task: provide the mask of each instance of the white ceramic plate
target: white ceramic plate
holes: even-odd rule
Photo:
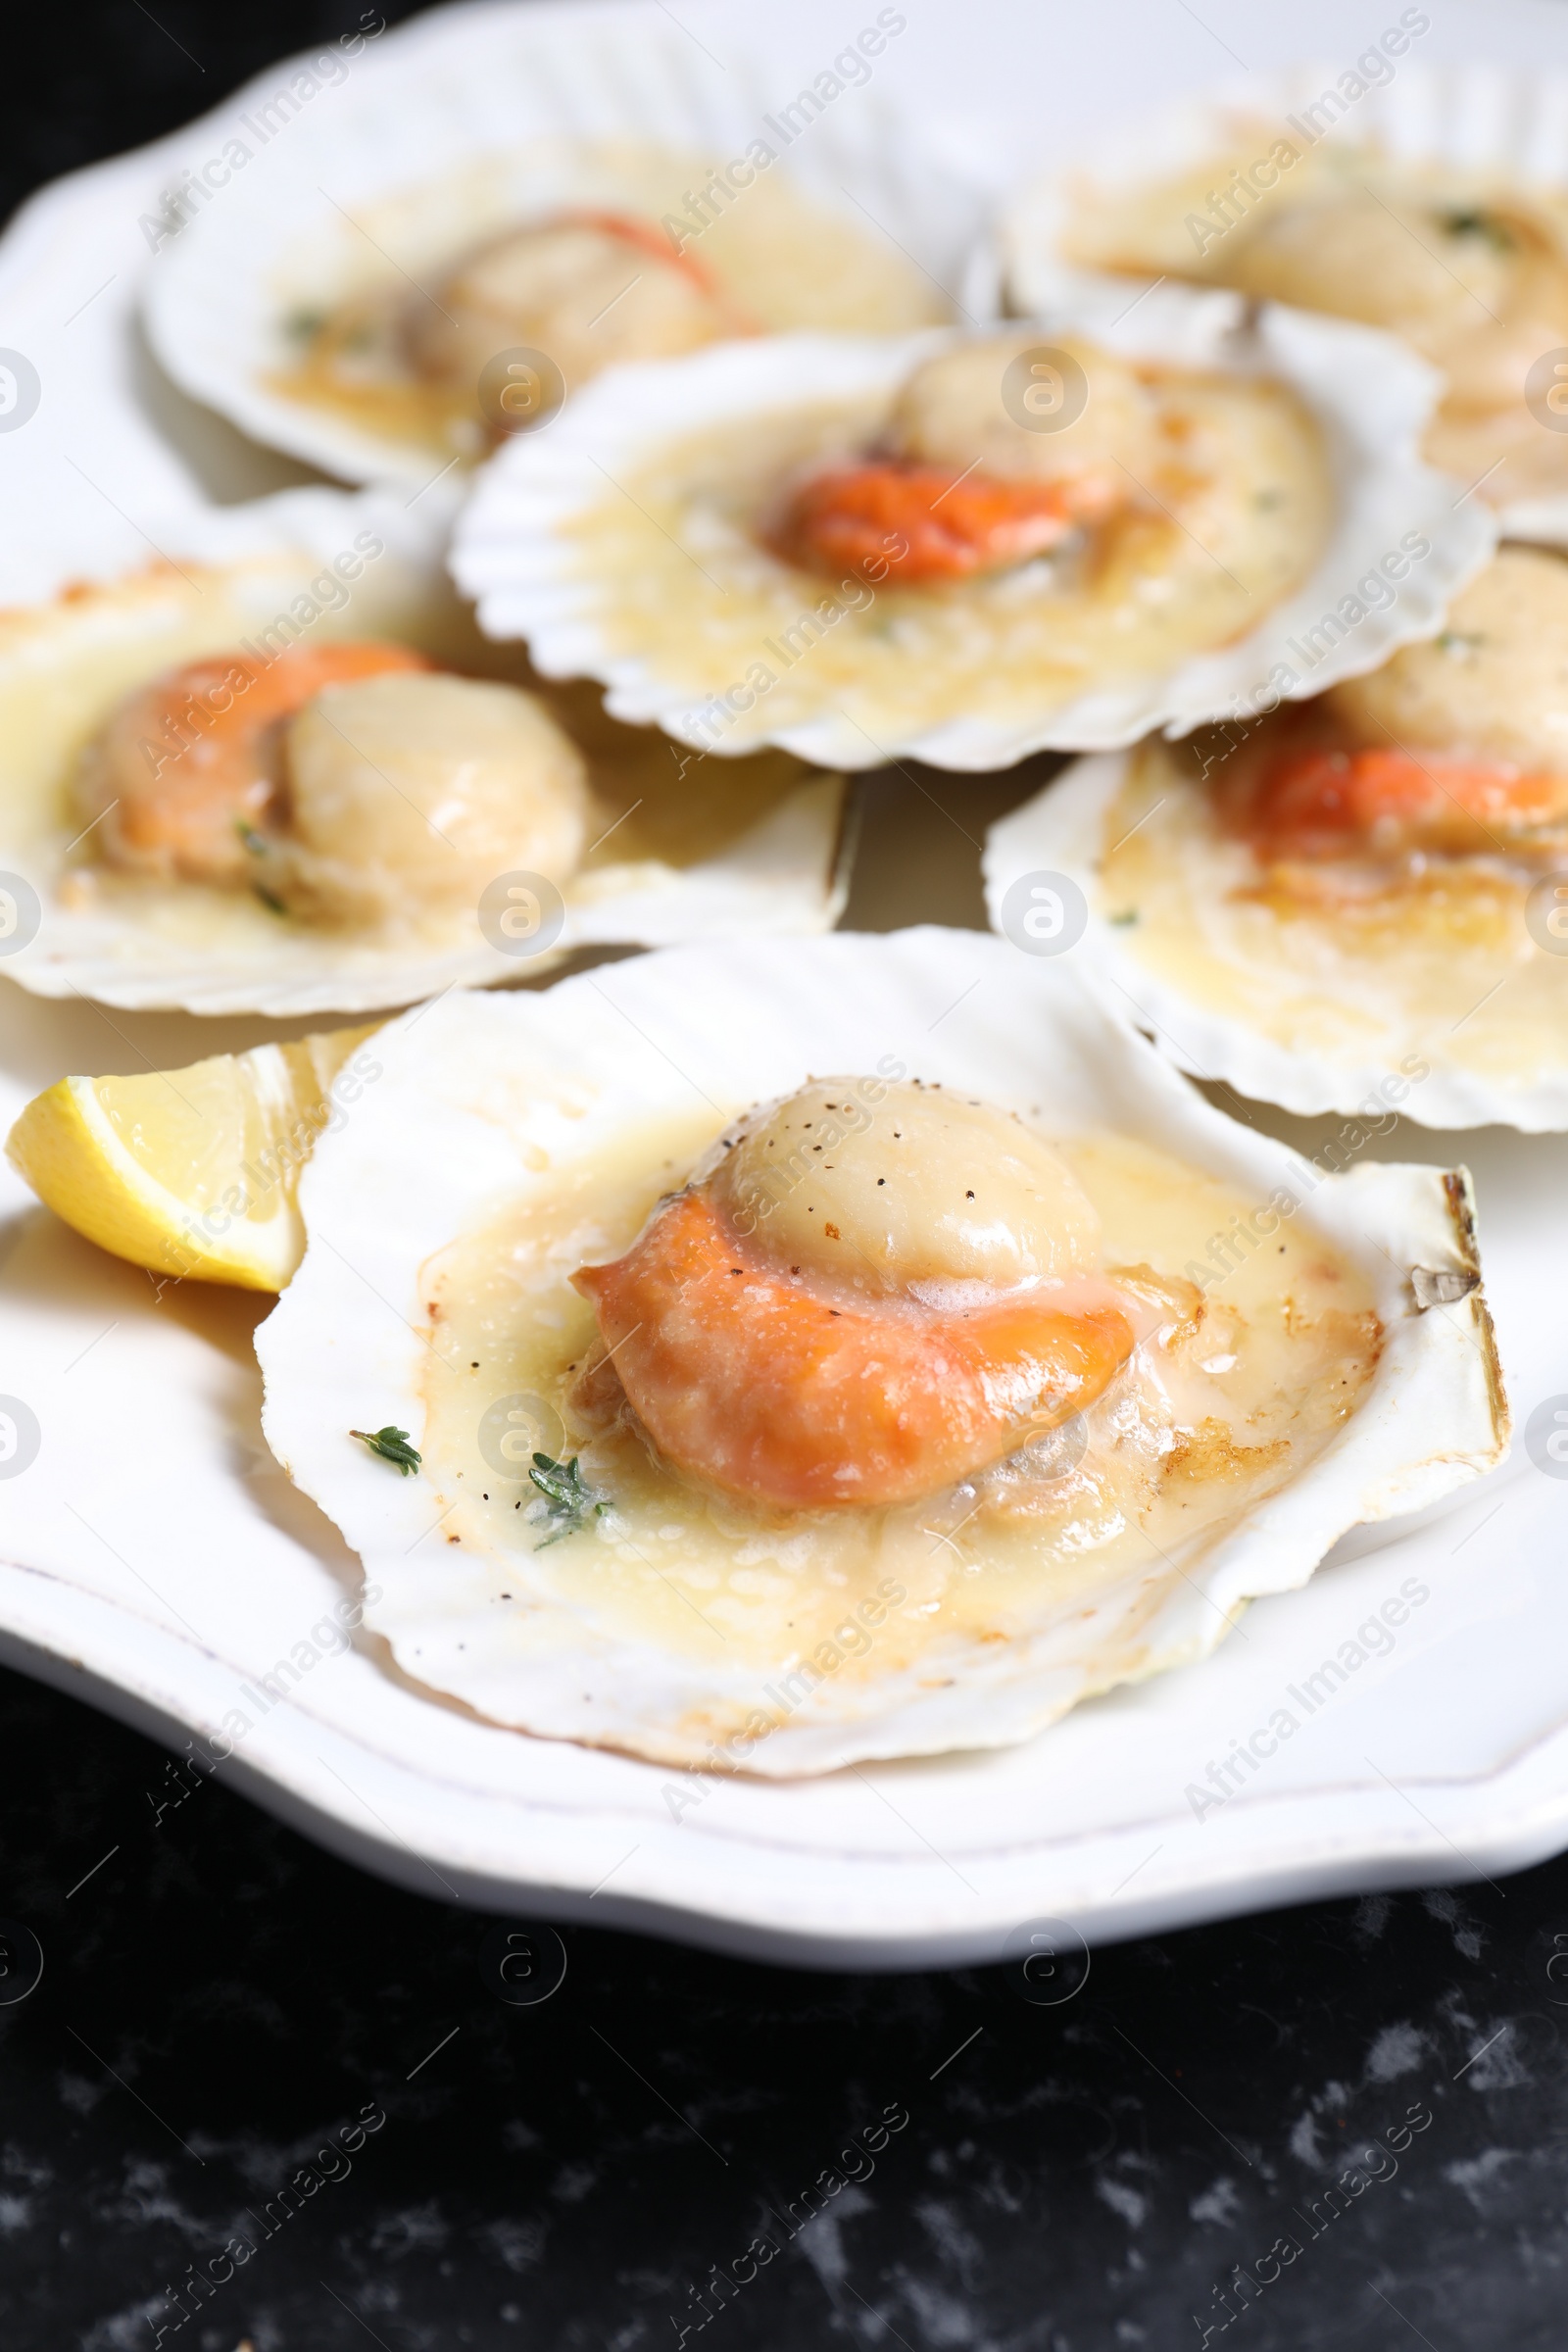
[[[220,1774],[337,1851],[423,1892],[504,1909],[648,1928],[741,1952],[818,1964],[918,1966],[997,1957],[1019,1922],[1066,1918],[1088,1941],[1371,1886],[1491,1875],[1543,1857],[1568,1839],[1567,1482],[1542,1473],[1521,1442],[1511,1464],[1424,1524],[1350,1537],[1304,1591],[1256,1603],[1215,1658],[1091,1703],[1022,1748],[863,1769],[787,1787],[738,1781],[700,1797],[679,1772],[495,1729],[401,1678],[382,1643],[361,1634],[342,1655],[329,1613],[359,1590],[359,1562],[266,1453],[251,1332],[265,1300],[151,1283],[33,1210],[12,1178],[0,1288],[0,1395],[21,1396],[41,1425],[37,1460],[6,1488],[0,1611],[7,1656],[166,1737],[173,1746],[237,1708],[252,1721]],[[1559,1203],[1568,1175],[1568,1140],[1488,1133],[1463,1140],[1477,1181],[1488,1290],[1519,1425],[1568,1384],[1568,1338],[1540,1305],[1568,1284]],[[1,1046],[0,1116],[62,1068],[127,1066],[254,1040],[260,1026],[117,1013],[119,1045],[94,1007],[27,1003]],[[1310,1713],[1293,1699],[1413,1578],[1425,1593],[1396,1632]],[[1208,1769],[1285,1705],[1300,1725],[1236,1794],[1209,1806]],[[925,804],[899,827],[907,876],[949,855],[950,820]],[[1406,1127],[1382,1143],[1379,1155],[1445,1161],[1458,1140]],[[1311,1151],[1332,1131],[1257,1112],[1258,1121]],[[609,994],[636,1009],[633,962],[597,975]],[[262,1710],[258,1679],[282,1661],[287,1701]]]
[[[1065,1916],[1091,1942],[1318,1895],[1504,1872],[1568,1844],[1568,1482],[1541,1474],[1525,1445],[1451,1516],[1357,1555],[1348,1544],[1305,1591],[1257,1604],[1221,1653],[1200,1668],[1090,1704],[1033,1745],[994,1756],[881,1768],[798,1788],[724,1787],[675,1820],[658,1769],[492,1730],[402,1683],[373,1646],[321,1655],[219,1770],[228,1781],[333,1850],[433,1897],[653,1930],[775,1960],[908,1967],[997,1955],[1015,1922]],[[42,1424],[37,1461],[0,1489],[0,1650],[9,1661],[166,1739],[175,1751],[352,1596],[359,1565],[263,1451],[251,1329],[267,1302],[220,1291],[164,1290],[60,1227],[0,1170],[0,1394],[23,1396]],[[144,247],[135,220],[172,166],[212,145],[212,122],[46,190],[0,246],[0,342],[31,350],[47,398],[26,431],[0,437],[0,592],[9,602],[52,590],[97,548],[111,572],[138,560],[161,514],[278,485],[269,461],[138,374],[126,318]],[[965,109],[1003,162],[1229,71],[1215,37],[1178,9],[1060,14],[979,0],[963,24],[914,20],[887,79],[928,110]],[[1565,1295],[1568,1141],[1490,1132],[1464,1141],[1479,1196],[1489,1290],[1520,1428],[1568,1387],[1568,1339],[1549,1303]],[[0,1038],[0,1120],[66,1070],[157,1067],[261,1042],[275,1024],[117,1012],[16,996]],[[1429,1588],[1385,1657],[1358,1668],[1239,1793],[1197,1816],[1186,1792],[1411,1578]],[[984,831],[951,782],[953,820],[916,795],[891,827],[876,893],[892,919],[975,919],[960,834]],[[1568,14],[1458,0],[1428,36],[1432,44],[1568,63]],[[1359,0],[1249,20],[1248,62],[1278,65],[1301,47],[1353,57],[1366,38]],[[842,43],[841,12],[804,0],[765,35],[789,46],[788,86]],[[710,44],[764,35],[752,13],[685,0],[680,13]],[[1378,1147],[1391,1157],[1447,1159],[1457,1140],[1405,1129]],[[119,500],[118,547],[103,547],[104,502],[70,469],[74,456]],[[1331,1131],[1252,1113],[1310,1151]],[[65,1886],[103,1857],[61,1852]],[[127,1820],[147,1817],[142,1791],[126,1788]]]

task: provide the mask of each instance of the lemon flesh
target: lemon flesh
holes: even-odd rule
[[[373,1024],[205,1059],[173,1071],[106,1078],[66,1077],[28,1102],[7,1137],[7,1155],[43,1201],[87,1238],[131,1262],[173,1277],[275,1291],[284,1287],[303,1256],[305,1236],[296,1199],[297,1177],[331,1114],[331,1083],[373,1031]],[[378,1072],[368,1058],[356,1075],[366,1084]]]

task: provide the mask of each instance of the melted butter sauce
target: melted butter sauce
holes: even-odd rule
[[[1198,1004],[1233,1016],[1242,1001],[1247,1024],[1293,1052],[1345,1055],[1409,1053],[1525,1085],[1561,1070],[1568,1046],[1568,959],[1542,953],[1526,924],[1526,902],[1542,874],[1498,858],[1433,858],[1417,872],[1294,868],[1270,886],[1248,845],[1220,831],[1205,787],[1172,750],[1152,742],[1133,756],[1121,790],[1103,817],[1103,841],[1119,845],[1102,859],[1099,902],[1138,959]]]
[[[1321,441],[1312,419],[1284,387],[1264,382],[1174,373],[1160,380],[1166,460],[1142,500],[1073,552],[947,586],[842,584],[794,569],[762,548],[760,537],[780,486],[798,470],[857,456],[876,440],[886,403],[802,405],[782,414],[756,416],[667,445],[625,485],[572,523],[580,572],[594,582],[598,618],[615,654],[638,656],[700,703],[744,683],[758,665],[772,678],[750,712],[722,722],[726,750],[837,706],[869,731],[973,714],[1006,720],[1070,701],[1102,683],[1144,676],[1246,633],[1312,568],[1334,502]]]
[[[597,1333],[592,1312],[568,1281],[577,1266],[626,1249],[660,1196],[679,1187],[721,1124],[708,1117],[628,1130],[612,1151],[541,1171],[527,1193],[455,1240],[423,1269],[433,1343],[423,1382],[425,1474],[448,1516],[447,1535],[491,1562],[498,1607],[516,1604],[525,1554],[531,1594],[659,1653],[694,1654],[766,1677],[811,1657],[852,1679],[915,1669],[952,1641],[1004,1640],[1134,1582],[1169,1578],[1163,1555],[1225,1524],[1309,1462],[1355,1406],[1375,1367],[1382,1337],[1365,1278],[1303,1229],[1283,1229],[1211,1289],[1166,1346],[1152,1336],[1080,1424],[964,1484],[902,1508],[790,1513],[754,1508],[695,1488],[655,1458],[634,1428],[599,1429],[573,1408],[571,1388]],[[1108,1135],[1056,1145],[1102,1218],[1106,1268],[1144,1266],[1173,1279],[1256,1203],[1157,1152]],[[541,1553],[550,1522],[525,1473],[534,1445],[579,1459],[587,1486],[611,1507]],[[496,1432],[514,1398],[515,1469],[497,1470]]]

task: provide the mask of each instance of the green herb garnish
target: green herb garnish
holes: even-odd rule
[[[1128,927],[1136,924],[1139,919],[1139,912],[1136,908],[1112,915],[1107,919],[1112,927]]]
[[[375,1433],[352,1429],[348,1434],[366,1444],[369,1450],[396,1466],[403,1476],[411,1475],[420,1467],[421,1453],[411,1444],[408,1432],[388,1425]]]
[[[287,315],[283,322],[283,330],[290,338],[302,341],[312,339],[318,334],[326,322],[326,313],[304,307],[296,309]]]
[[[543,1452],[535,1452],[528,1477],[549,1504],[548,1523],[551,1531],[535,1548],[540,1550],[579,1531],[593,1517],[602,1513],[610,1506],[606,1500],[597,1498],[582,1479],[577,1455],[562,1464]]]
[[[235,830],[246,852],[257,858],[271,858],[274,845],[243,818],[236,819]],[[252,877],[251,887],[255,896],[274,913],[284,917],[290,911],[285,904],[259,880]]]
[[[1458,209],[1440,216],[1443,227],[1452,237],[1480,236],[1497,252],[1513,251],[1516,241],[1511,229],[1494,215],[1479,209]]]

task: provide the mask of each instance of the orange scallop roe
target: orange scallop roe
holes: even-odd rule
[[[1363,848],[1384,852],[1421,849],[1453,855],[1508,846],[1508,838],[1560,821],[1568,811],[1568,778],[1535,774],[1435,753],[1420,758],[1396,749],[1314,746],[1286,749],[1267,766],[1243,814],[1244,828],[1264,856],[1309,860],[1342,858]]]
[[[1077,527],[1101,522],[1125,500],[1123,485],[1102,473],[1040,482],[889,459],[825,469],[802,482],[765,537],[776,554],[807,569],[912,584],[969,577],[1020,563],[1058,544]]]
[[[119,707],[100,741],[92,772],[93,793],[108,815],[104,853],[117,864],[190,880],[224,883],[243,878],[248,866],[241,833],[271,815],[279,793],[274,729],[326,688],[381,674],[430,667],[426,658],[408,646],[370,641],[329,641],[315,645],[293,644],[270,662],[240,650],[187,663],[139,689]]]
[[[710,1195],[698,1189],[664,1203],[630,1250],[612,1264],[581,1268],[572,1281],[590,1300],[624,1393],[663,1456],[684,1474],[741,1498],[793,1509],[903,1503],[943,1489],[1067,1419],[1102,1394],[1134,1348],[1134,1331],[1118,1306],[1052,1303],[1052,1294],[1013,1293],[977,1306],[944,1312],[902,1298],[869,1304],[841,1301],[755,1260]]]

